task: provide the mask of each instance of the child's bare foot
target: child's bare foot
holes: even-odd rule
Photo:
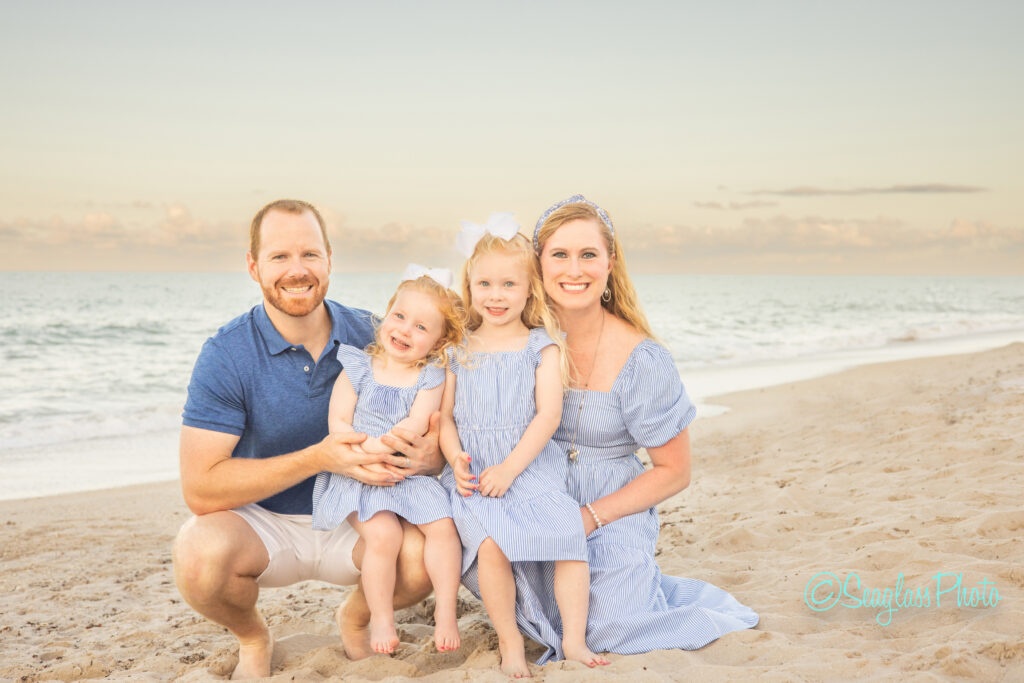
[[[399,644],[399,640],[392,615],[388,615],[386,618],[380,619],[371,618],[370,627],[370,639],[372,647],[375,653],[389,654],[393,653]]]
[[[457,621],[454,614],[440,615],[435,612],[435,632],[434,636],[435,646],[438,651],[444,652],[457,650],[460,646],[460,637],[458,629]]]
[[[271,661],[274,645],[274,640],[268,631],[265,635],[245,642],[240,641],[239,660],[230,678],[233,680],[257,678],[264,678],[269,676],[271,671]]]
[[[501,668],[503,672],[512,678],[532,678],[525,657],[524,640],[517,634],[517,639],[506,641],[499,640],[499,649],[501,660]]]
[[[587,648],[585,644],[579,645],[571,645],[563,642],[563,652],[565,659],[580,662],[590,667],[610,665],[610,661],[594,653]]]
[[[343,647],[348,658],[354,661],[366,658],[375,653],[370,644],[368,625],[354,614],[355,610],[348,601],[338,608],[335,614]]]

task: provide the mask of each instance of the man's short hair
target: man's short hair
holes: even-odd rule
[[[318,222],[328,254],[332,252],[323,217],[315,206],[305,201],[292,199],[280,199],[269,203],[259,210],[253,218],[250,229],[250,245],[249,250],[255,259],[258,255],[260,244],[261,223],[265,215],[272,210],[276,210],[294,214],[301,214],[307,211],[311,212]]]

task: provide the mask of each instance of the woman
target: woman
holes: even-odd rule
[[[578,194],[549,208],[538,221],[533,241],[546,290],[564,332],[574,369],[572,388],[566,392],[561,425],[553,438],[566,454],[568,491],[581,505],[591,572],[591,593],[586,642],[594,650],[630,654],[670,648],[697,649],[728,632],[755,626],[759,616],[722,590],[699,580],[662,576],[654,558],[659,525],[655,506],[683,489],[689,484],[690,458],[688,427],[695,414],[668,349],[655,342],[627,273],[622,250],[609,216],[599,207]],[[519,620],[525,633],[550,648],[540,660],[561,659],[558,615],[552,593],[550,565],[536,564],[521,566]],[[645,447],[654,467],[646,471],[634,452]]]

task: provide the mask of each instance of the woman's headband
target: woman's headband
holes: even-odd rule
[[[450,289],[453,283],[454,277],[452,271],[442,268],[430,269],[418,264],[410,263],[406,268],[402,276],[402,281],[416,280],[424,276],[428,277],[445,289]]]
[[[535,251],[539,253],[540,249],[539,240],[539,232],[542,226],[552,213],[565,206],[573,204],[584,204],[589,206],[595,210],[601,220],[610,232],[614,244],[615,230],[611,220],[606,211],[596,204],[588,200],[582,194],[577,194],[554,204],[542,213],[536,224],[533,241]]]

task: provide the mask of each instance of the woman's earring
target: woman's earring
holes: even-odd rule
[[[601,299],[605,304],[611,301],[612,295],[611,289],[607,287],[602,294]]]

